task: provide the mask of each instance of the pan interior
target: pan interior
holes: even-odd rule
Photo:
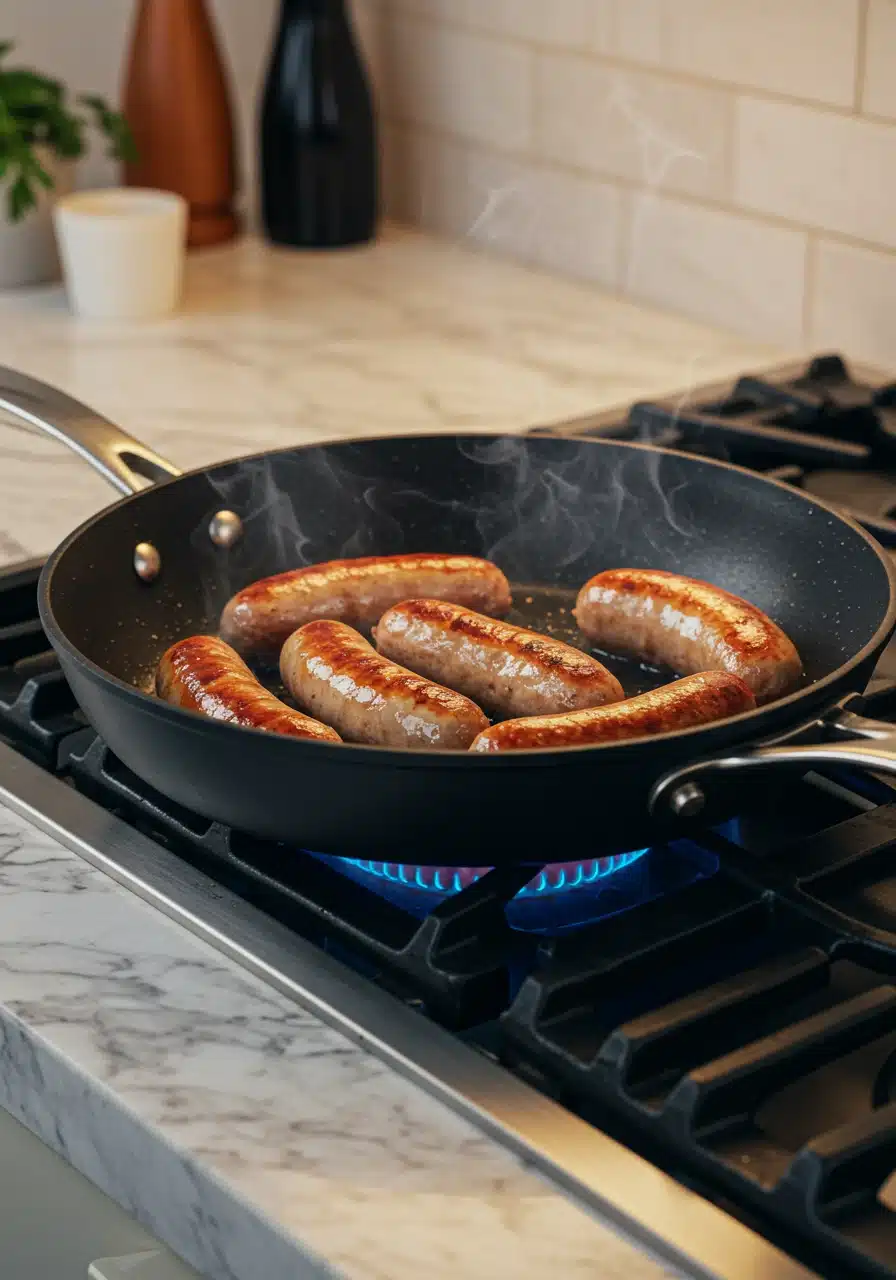
[[[783,627],[800,649],[809,683],[841,668],[873,638],[890,608],[890,577],[879,554],[860,531],[795,491],[704,460],[614,443],[499,436],[431,436],[351,442],[297,449],[223,465],[145,492],[92,519],[58,551],[47,579],[50,609],[67,640],[88,659],[124,682],[145,688],[161,653],[173,641],[191,633],[215,631],[222,606],[234,590],[259,577],[331,558],[418,551],[482,555],[496,561],[515,585],[515,617],[524,624],[581,644],[569,614],[577,589],[588,577],[608,567],[652,567],[685,573],[714,583],[755,603]],[[236,511],[244,521],[244,536],[233,549],[218,549],[208,537],[208,521],[222,507]],[[150,540],[161,554],[162,570],[156,582],[144,584],[132,572],[134,546]],[[630,693],[670,677],[625,664],[619,671]]]

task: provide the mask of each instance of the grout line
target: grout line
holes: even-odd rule
[[[734,96],[732,101],[728,104],[725,119],[724,141],[723,172],[725,191],[729,201],[734,205],[736,197],[739,155],[740,151],[738,121],[740,100],[739,96]]]
[[[867,57],[867,48],[870,6],[870,0],[859,0],[856,57],[853,110],[854,114],[860,114],[865,80]]]
[[[805,223],[763,210],[681,190],[670,186],[660,193],[664,199],[671,199],[694,207],[726,214],[772,228],[812,234],[853,247],[896,257],[896,245],[889,246],[826,227]],[[532,157],[443,129],[419,123],[407,118],[396,118],[392,122],[438,142],[469,148],[486,156],[519,162],[523,159],[537,167],[590,180],[596,183],[609,184],[634,193],[644,190],[644,183],[608,171],[588,168],[570,162]]]
[[[617,250],[617,276],[614,288],[619,296],[628,297],[628,289],[633,241],[632,235],[635,213],[633,193],[623,188],[620,192],[620,219]]]
[[[802,320],[802,338],[804,343],[808,343],[811,329],[816,292],[816,282],[818,266],[818,238],[814,233],[810,232],[807,238],[806,252]]]
[[[858,120],[880,125],[886,126],[892,129],[896,127],[896,116],[891,116],[868,110],[863,110],[854,117]]]
[[[528,108],[527,131],[527,145],[525,151],[525,158],[530,163],[538,164],[539,160],[537,152],[538,139],[539,93],[539,73],[537,53],[533,50],[528,55],[527,66]]]
[[[398,16],[408,21],[433,28],[439,27],[452,32],[463,32],[491,42],[532,50],[543,55],[550,55],[592,63],[602,63],[609,67],[659,78],[670,82],[713,90],[718,93],[749,94],[766,101],[806,107],[842,117],[853,118],[856,113],[853,102],[839,104],[821,99],[783,92],[744,82],[720,79],[694,72],[681,71],[655,63],[644,62],[618,54],[589,49],[582,49],[519,37],[512,31],[498,31],[457,18],[422,12],[399,1],[395,7]]]

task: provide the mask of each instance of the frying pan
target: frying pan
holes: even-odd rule
[[[439,865],[482,865],[599,856],[652,845],[698,822],[714,822],[738,812],[750,787],[766,784],[769,771],[848,763],[896,774],[896,739],[890,726],[864,720],[848,707],[849,696],[863,688],[896,623],[893,568],[881,548],[859,526],[798,491],[724,463],[633,444],[523,436],[431,435],[341,442],[272,452],[185,474],[69,396],[14,371],[0,369],[0,406],[55,436],[82,455],[128,497],[83,523],[49,558],[38,591],[42,622],[83,712],[122,762],[158,791],[192,811],[252,835],[330,854]],[[234,591],[257,577],[336,557],[406,551],[452,552],[492,557],[512,579],[518,621],[578,642],[569,612],[577,589],[593,573],[610,566],[666,568],[707,580],[754,602],[790,633],[807,669],[804,687],[772,705],[716,724],[618,744],[490,756],[308,742],[231,726],[164,704],[147,692],[158,657],[177,637],[214,630],[221,607]],[[616,668],[630,693],[669,676],[629,665]]]

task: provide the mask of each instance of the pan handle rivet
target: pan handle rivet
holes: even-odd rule
[[[134,569],[137,576],[144,582],[151,582],[157,578],[161,569],[161,559],[158,551],[153,544],[146,542],[139,542],[134,549],[133,561]]]
[[[706,797],[700,786],[692,781],[684,784],[673,792],[669,800],[670,807],[675,816],[681,818],[689,818],[697,816],[703,809],[706,803]]]
[[[232,547],[241,537],[243,530],[243,523],[239,516],[233,511],[224,509],[215,513],[209,523],[209,537],[216,546],[223,548]]]

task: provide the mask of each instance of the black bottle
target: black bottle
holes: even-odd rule
[[[327,248],[367,242],[375,234],[378,212],[378,161],[372,96],[344,0],[281,0],[280,21],[264,91],[261,114],[262,218],[267,235],[273,242],[292,246]]]

